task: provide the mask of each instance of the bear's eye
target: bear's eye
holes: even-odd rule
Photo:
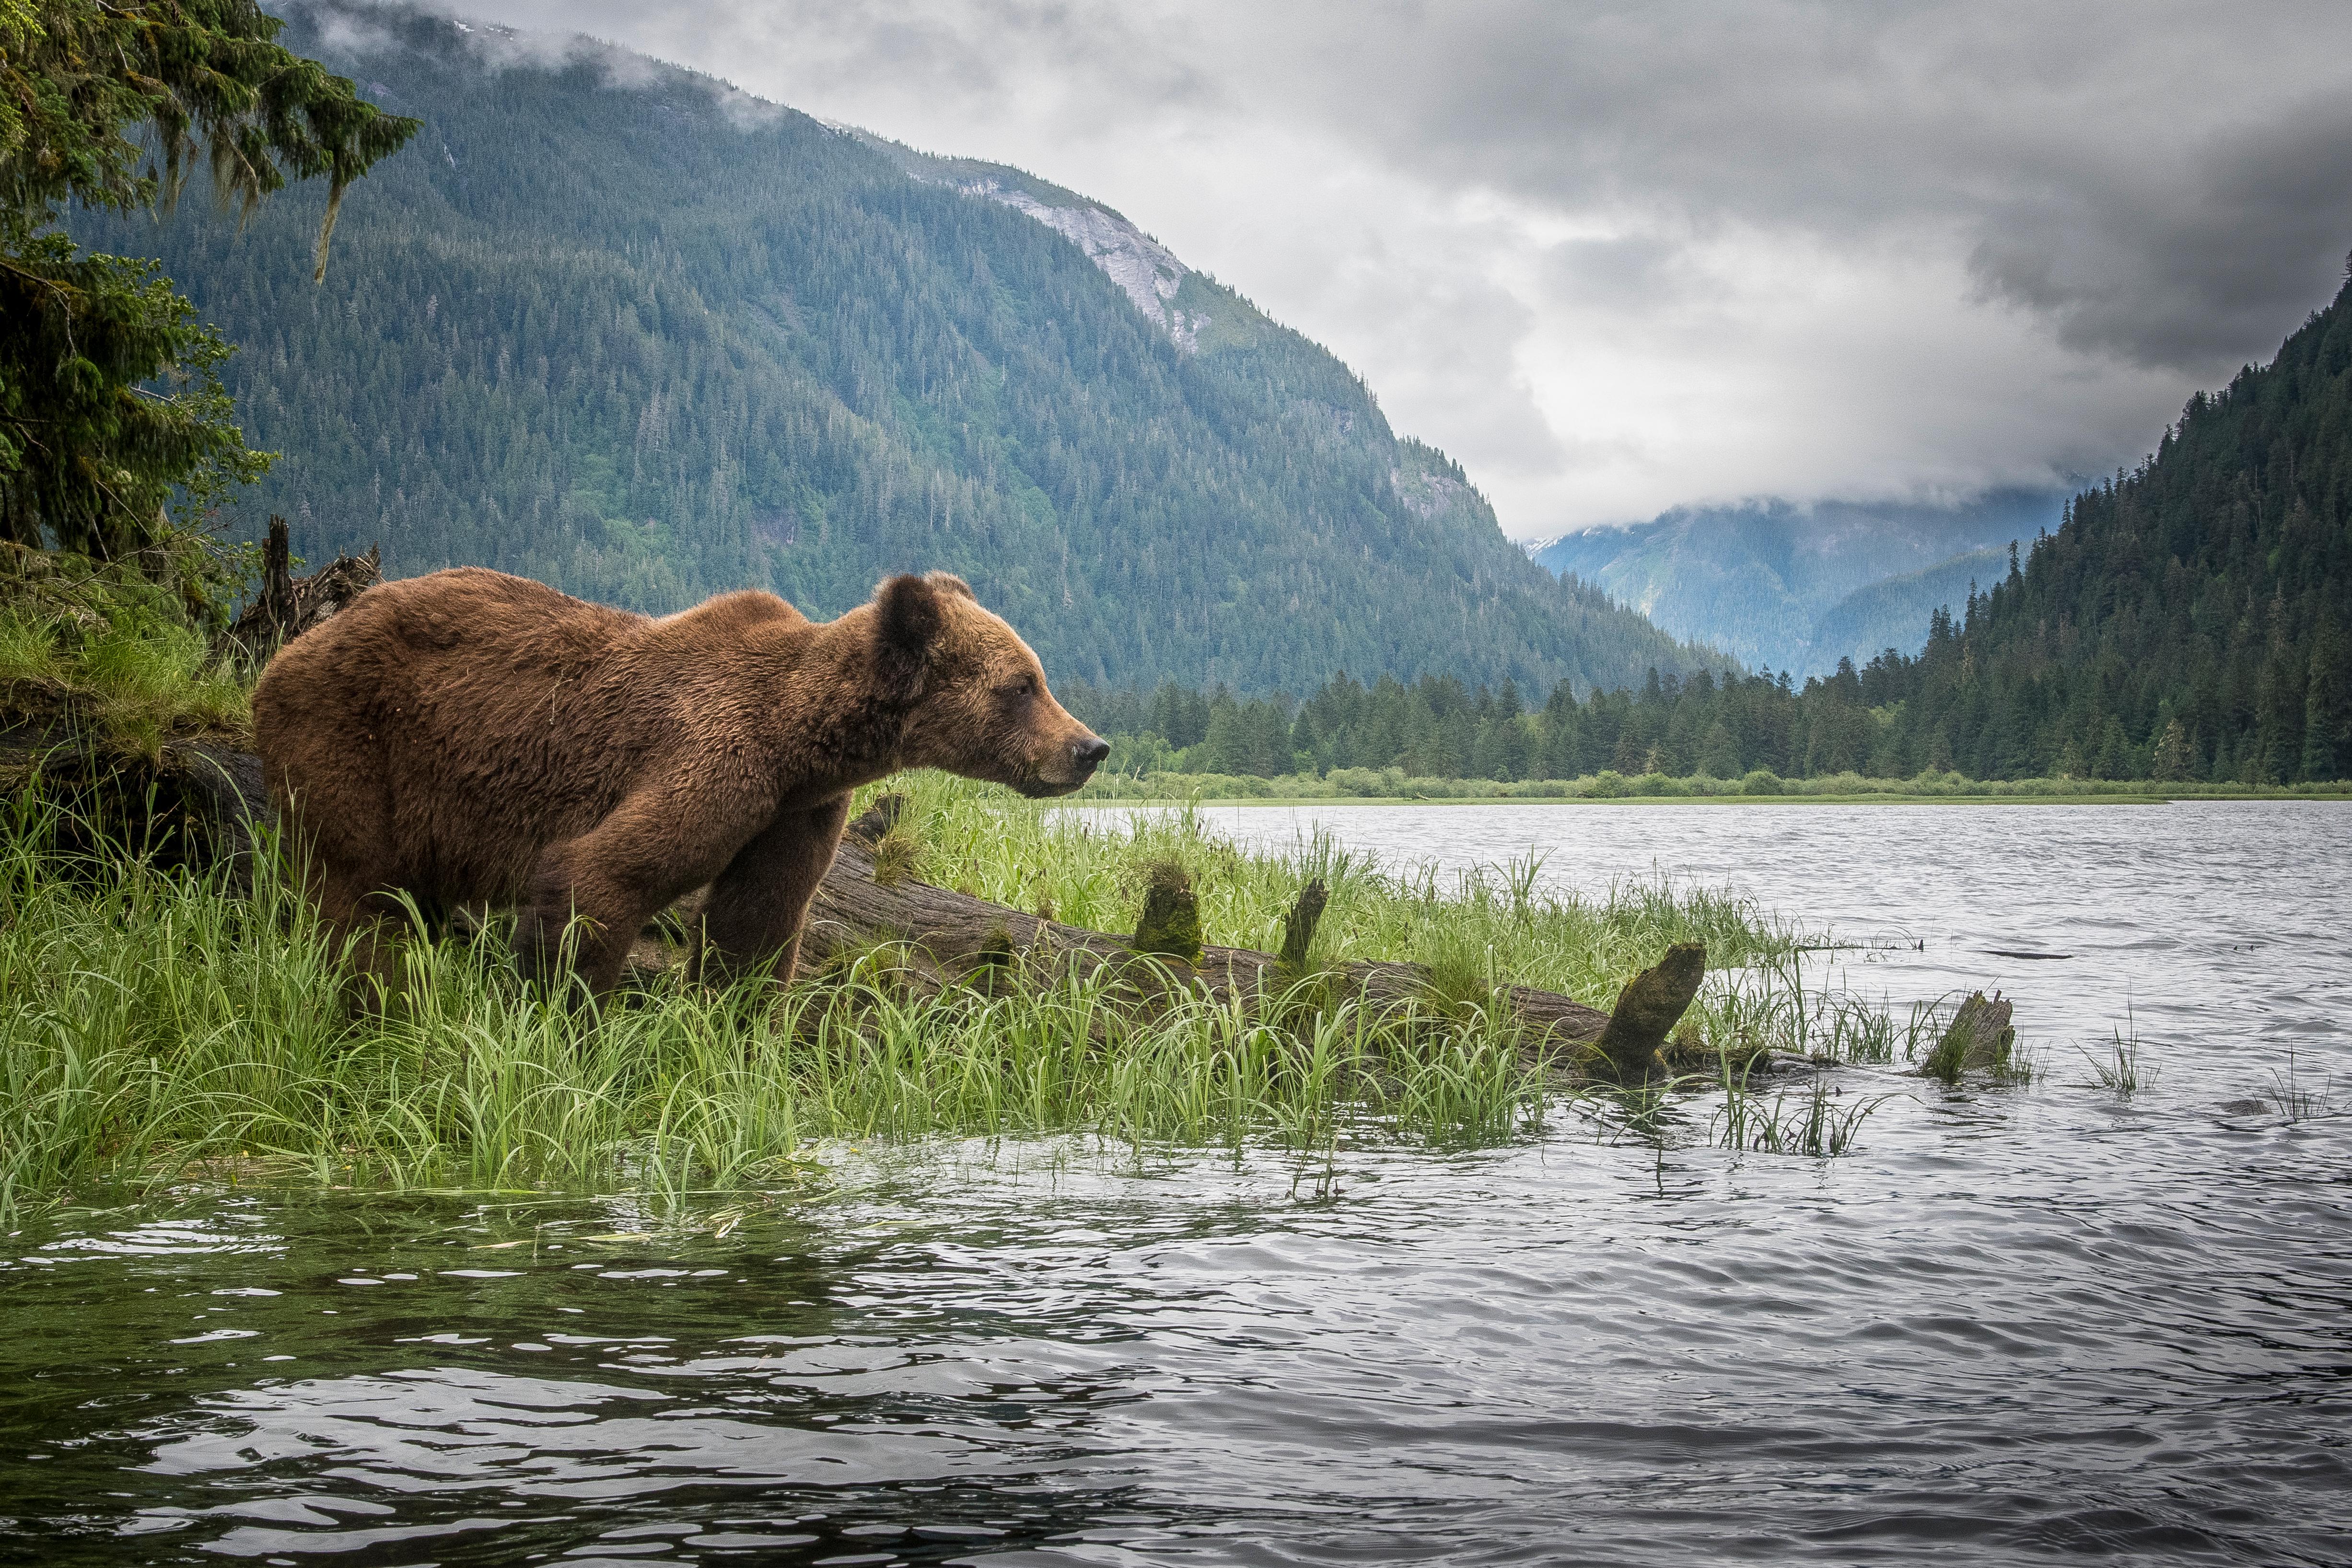
[[[1003,695],[1010,700],[1020,700],[1033,696],[1036,690],[1036,682],[1032,675],[1021,674],[1001,689]]]

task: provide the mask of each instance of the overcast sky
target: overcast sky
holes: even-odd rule
[[[1775,0],[1640,4],[975,0],[439,0],[438,9],[526,27],[579,29],[723,78],[756,94],[933,151],[1013,163],[1106,203],[1364,373],[1394,424],[1459,456],[1517,538],[1645,517],[1674,505],[1745,498],[1958,498],[1991,486],[2055,482],[2137,462],[2193,390],[2223,382],[2333,297],[2352,244],[2352,3],[1871,5]]]

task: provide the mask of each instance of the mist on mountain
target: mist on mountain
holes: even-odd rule
[[[1582,529],[1535,549],[1538,563],[1600,587],[1676,635],[1722,648],[1748,668],[1769,668],[1802,676],[1832,673],[1842,657],[1862,662],[1891,646],[1914,654],[1924,645],[1932,611],[1964,604],[1969,576],[1990,551],[1999,567],[1977,574],[1988,587],[2004,567],[2007,546],[2058,527],[2066,492],[2002,489],[1958,504],[1758,501],[1739,506],[1679,507],[1632,528]]]

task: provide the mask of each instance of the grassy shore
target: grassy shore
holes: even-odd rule
[[[1426,963],[1440,976],[1517,981],[1606,1008],[1625,979],[1676,941],[1706,941],[1716,967],[1742,967],[1792,946],[1796,938],[1748,899],[1716,890],[1649,882],[1615,886],[1600,904],[1553,896],[1538,889],[1540,861],[1528,858],[1450,878],[1424,866],[1386,866],[1319,833],[1280,853],[1249,853],[1223,840],[1187,805],[1117,822],[1008,799],[1002,791],[926,772],[888,785],[909,797],[899,831],[910,841],[910,873],[927,881],[1098,931],[1131,930],[1147,867],[1164,860],[1182,865],[1197,889],[1204,941],[1269,951],[1280,946],[1284,919],[1307,879],[1321,878],[1330,896],[1312,954],[1317,961],[1382,959]]]
[[[175,536],[165,547],[171,558],[152,573],[139,564],[106,563],[0,542],[0,721],[60,722],[106,752],[153,758],[169,739],[188,735],[241,743],[249,730],[252,674],[224,649],[218,638],[220,613],[203,598],[206,584],[223,571],[201,540]]]
[[[167,870],[118,852],[67,853],[58,808],[21,793],[0,823],[0,1216],[73,1193],[195,1182],[637,1190],[657,1195],[791,1186],[830,1140],[1087,1132],[1134,1150],[1262,1142],[1313,1154],[1361,1139],[1508,1139],[1564,1113],[1542,1064],[1523,1058],[1491,987],[1511,978],[1607,1005],[1624,978],[1677,940],[1702,939],[1732,982],[1709,988],[1685,1041],[1738,1056],[1762,1046],[1891,1061],[1903,1030],[1872,1009],[1835,1007],[1794,983],[1796,936],[1740,897],[1688,887],[1631,885],[1592,903],[1539,892],[1531,862],[1443,881],[1433,872],[1380,867],[1320,839],[1277,856],[1239,852],[1182,810],[1116,829],[938,776],[914,777],[898,851],[916,875],[1107,930],[1132,925],[1146,864],[1172,858],[1192,873],[1208,941],[1265,947],[1303,883],[1319,875],[1332,890],[1316,959],[1411,958],[1432,966],[1430,1008],[1407,1023],[1322,998],[1284,1012],[1278,1024],[1202,999],[1139,1017],[1099,985],[1068,980],[917,998],[893,980],[887,953],[866,953],[792,986],[712,993],[664,976],[595,1009],[551,1002],[519,986],[500,931],[413,942],[405,998],[385,1016],[352,1017],[341,1004],[338,958],[273,863],[239,888],[224,871]],[[1806,1143],[1790,1111],[1791,1148],[1834,1153],[1822,1136]],[[1727,1136],[1758,1139],[1754,1112]]]

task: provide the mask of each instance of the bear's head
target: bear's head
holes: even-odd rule
[[[899,758],[903,766],[929,767],[1009,786],[1032,798],[1064,794],[1083,786],[1109,750],[1108,745],[1064,709],[1049,693],[1036,655],[1003,620],[979,605],[968,585],[950,573],[895,576],[879,586],[873,603],[877,675],[884,698],[908,711]]]

